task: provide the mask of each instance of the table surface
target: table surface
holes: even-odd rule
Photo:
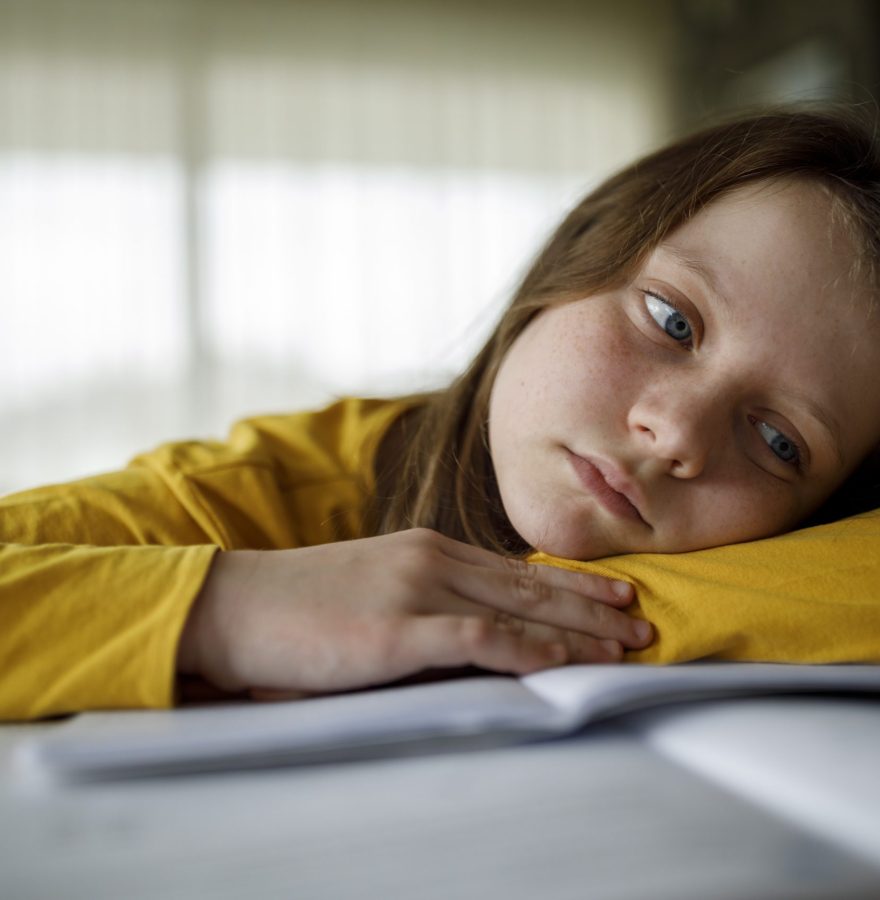
[[[563,740],[520,746],[256,771],[39,788],[20,779],[10,761],[16,742],[57,724],[0,727],[0,895],[7,900],[50,897],[85,898],[411,898],[605,898],[880,897],[880,783],[876,763],[880,734],[880,702],[847,698],[754,698],[689,704],[619,718]]]

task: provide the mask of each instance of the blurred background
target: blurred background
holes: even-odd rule
[[[319,405],[341,394],[389,394],[441,385],[475,353],[543,238],[577,197],[619,166],[720,113],[766,101],[830,98],[873,104],[880,88],[880,5],[865,0],[385,0],[0,0],[0,492],[119,467],[133,454],[172,437],[222,436],[237,416]]]

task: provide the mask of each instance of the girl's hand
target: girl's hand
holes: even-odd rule
[[[226,552],[218,554],[186,624],[178,652],[178,671],[200,676],[218,688],[270,696],[274,691],[312,693],[336,691],[390,682],[426,669],[472,665],[491,670],[521,674],[564,663],[620,661],[624,648],[642,648],[651,641],[651,627],[619,611],[633,600],[633,587],[598,576],[527,563],[461,543],[424,528],[382,536],[291,550]]]

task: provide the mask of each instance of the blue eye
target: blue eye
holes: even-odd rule
[[[797,464],[800,459],[800,452],[796,443],[777,429],[765,422],[757,421],[757,427],[762,437],[767,443],[778,458],[787,463]]]
[[[657,295],[650,293],[645,293],[645,300],[646,306],[651,316],[658,326],[662,329],[677,342],[684,343],[691,340],[694,334],[688,319],[674,307]]]

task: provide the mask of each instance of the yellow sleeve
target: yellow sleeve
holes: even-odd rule
[[[0,720],[33,718],[95,708],[166,707],[175,700],[175,661],[180,632],[217,549],[294,547],[359,536],[367,498],[372,487],[372,454],[386,427],[402,409],[398,403],[346,400],[317,413],[260,417],[235,425],[228,442],[185,442],[166,445],[139,457],[122,471],[0,498]]]
[[[176,645],[190,606],[201,587],[217,547],[216,535],[198,526],[183,499],[168,488],[162,478],[145,467],[134,467],[115,473],[11,495],[0,502],[0,719],[25,719],[86,709],[170,705],[174,699]]]
[[[0,720],[29,719],[93,708],[166,707],[174,702],[176,645],[190,606],[204,579],[216,548],[205,546],[183,547],[98,547],[55,544],[32,546],[5,543],[0,549]]]
[[[535,554],[531,560],[625,580],[635,584],[638,597],[632,613],[653,623],[657,637],[648,649],[626,653],[627,662],[672,663],[703,658],[794,663],[880,662],[880,510],[843,520],[759,541],[681,554],[637,554],[582,563]]]

